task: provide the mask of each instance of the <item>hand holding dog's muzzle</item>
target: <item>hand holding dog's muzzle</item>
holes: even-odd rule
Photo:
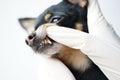
[[[37,46],[42,47],[47,44],[52,44],[52,43],[48,37],[47,38],[47,33],[46,28],[52,26],[56,24],[47,23],[49,24],[45,24],[38,27],[37,30],[30,34],[25,41],[27,45],[32,46]]]
[[[46,27],[43,25],[41,26],[34,32],[29,35],[25,41],[27,45],[31,46],[35,46],[42,45],[46,42],[42,41],[46,38]]]
[[[120,42],[119,38],[116,34],[111,25],[107,22],[102,14],[97,0],[89,0],[88,13],[87,17],[88,21],[89,31],[91,33],[87,34],[86,33],[79,31],[78,33],[77,29],[75,32],[75,30],[62,27],[53,27],[47,28],[47,32],[49,36],[49,37],[58,42],[67,46],[77,49],[79,49],[84,53],[92,60],[98,65],[109,79],[114,80],[119,80],[120,78],[120,68],[119,68],[120,66],[117,61],[119,61],[120,60],[119,55],[120,57]],[[111,65],[112,64],[114,65]]]

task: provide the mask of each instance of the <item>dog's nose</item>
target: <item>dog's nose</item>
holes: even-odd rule
[[[28,38],[29,40],[33,39],[36,35],[36,33],[33,33],[29,35]]]
[[[33,45],[33,42],[36,36],[36,33],[31,33],[27,38],[25,41],[26,44],[30,46]]]

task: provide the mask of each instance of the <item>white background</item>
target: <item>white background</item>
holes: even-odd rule
[[[38,76],[37,72],[41,72],[39,75],[40,78],[41,76],[41,80],[66,80],[70,78],[71,74],[66,74],[70,72],[64,68],[62,67],[60,62],[56,61],[49,61],[45,58],[44,58],[39,55],[34,54],[30,48],[24,43],[24,39],[25,39],[27,35],[23,29],[22,29],[17,20],[18,18],[23,17],[36,17],[49,6],[53,4],[57,3],[62,0],[0,0],[0,27],[1,25],[0,34],[0,80],[37,80]],[[105,17],[114,27],[118,35],[120,36],[120,0],[99,0],[100,6]],[[52,65],[52,64],[56,64],[57,65]],[[59,77],[59,79],[56,78]],[[39,66],[39,71],[38,69]],[[58,76],[56,75],[59,74]],[[64,70],[64,74],[63,72]]]

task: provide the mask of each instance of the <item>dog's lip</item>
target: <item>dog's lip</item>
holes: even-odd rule
[[[41,53],[48,49],[52,47],[54,43],[52,44],[47,44],[43,46],[36,46],[34,49],[35,52],[40,52]]]
[[[51,43],[46,43],[45,40],[43,40],[39,43],[35,43],[38,45],[32,45],[35,46],[35,52],[37,52],[37,51],[46,49],[51,46],[54,46],[52,45],[56,42],[52,40],[51,41],[50,39]]]

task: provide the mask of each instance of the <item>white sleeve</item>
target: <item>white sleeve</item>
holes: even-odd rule
[[[76,49],[82,49],[80,50],[84,53],[99,66],[106,75],[111,80],[118,80],[118,77],[120,80],[120,63],[117,62],[120,61],[120,45],[110,43],[100,39],[98,39],[95,37],[87,33],[86,33],[76,30],[68,28],[62,27],[60,27],[52,26],[47,28],[47,33],[49,37],[56,41],[60,43]],[[112,79],[111,77],[112,74]],[[114,76],[114,79],[113,78]]]

